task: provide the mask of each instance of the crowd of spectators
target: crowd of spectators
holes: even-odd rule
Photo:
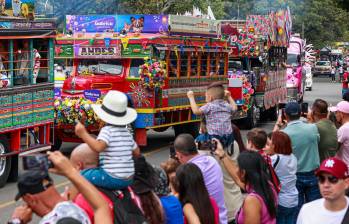
[[[66,177],[72,184],[60,195],[46,170],[32,170],[20,176],[18,183],[18,191],[17,200],[22,198],[24,204],[16,208],[9,223],[29,223],[33,213],[42,218],[40,223],[104,223],[139,223],[160,224],[164,223],[177,224],[220,224],[234,223],[239,224],[306,224],[329,223],[338,224],[349,223],[349,200],[346,195],[349,185],[348,173],[349,159],[349,102],[343,100],[334,107],[329,107],[326,101],[319,99],[314,102],[305,118],[301,118],[302,112],[299,104],[291,102],[285,106],[284,116],[280,115],[272,132],[268,134],[265,130],[258,128],[248,131],[246,144],[243,143],[239,129],[228,119],[236,108],[235,102],[219,83],[208,88],[206,99],[208,103],[201,108],[197,106],[192,92],[188,93],[193,112],[205,116],[206,124],[207,140],[196,139],[188,133],[177,136],[173,144],[175,154],[158,166],[151,165],[140,152],[130,133],[126,130],[126,125],[135,119],[134,111],[127,107],[127,98],[117,91],[109,91],[101,106],[94,107],[95,113],[106,123],[96,139],[89,135],[81,123],[76,124],[76,132],[85,142],[74,149],[69,160],[59,152],[48,152],[48,158],[54,165],[49,171]],[[202,150],[197,141],[210,141],[208,149]],[[337,124],[330,120],[330,113],[334,113]]]

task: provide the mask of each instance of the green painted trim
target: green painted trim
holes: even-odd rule
[[[52,83],[54,82],[54,52],[55,54],[54,49],[54,41],[51,37],[49,40],[49,50],[48,54],[49,60],[49,82]]]
[[[13,39],[9,40],[9,68],[10,71],[8,73],[10,76],[10,87],[13,87],[14,85],[14,70],[13,72],[14,66],[13,62],[14,60],[14,54],[13,50],[14,50],[13,44],[13,40],[11,40]]]

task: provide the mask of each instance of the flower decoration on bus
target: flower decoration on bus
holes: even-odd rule
[[[141,82],[139,82],[137,86],[135,83],[131,83],[130,86],[131,90],[131,94],[134,105],[136,108],[149,107],[150,105],[150,103],[149,98],[153,96],[148,94],[150,93],[144,89]]]
[[[85,123],[85,125],[99,125],[99,120],[93,111],[91,104],[101,104],[103,99],[98,99],[95,103],[90,100],[86,99],[82,97],[76,98],[68,98],[61,99],[63,98],[56,98],[54,103],[55,113],[55,121],[57,125],[74,125],[76,119]]]
[[[145,89],[149,90],[153,90],[156,88],[160,88],[160,89],[164,86],[165,74],[166,76],[165,63],[162,61],[158,61],[153,59],[145,58],[145,62],[144,64],[140,66],[139,72],[140,78],[140,83]]]
[[[235,71],[237,72],[229,72],[228,77],[229,78],[237,78],[242,80],[242,87],[243,99],[243,103],[242,107],[243,111],[247,112],[251,107],[251,97],[254,93],[254,89],[252,88],[252,84],[248,81],[247,77],[239,71]]]

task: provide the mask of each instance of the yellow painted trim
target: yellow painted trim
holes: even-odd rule
[[[178,122],[167,124],[159,125],[148,127],[146,127],[147,129],[158,128],[171,126],[176,125],[189,123],[198,122],[202,120],[200,119],[195,119],[197,120],[192,120],[188,121]]]
[[[139,113],[146,113],[150,114],[153,113],[166,112],[172,110],[176,111],[177,110],[190,109],[190,105],[184,105],[182,106],[167,107],[161,108],[150,109],[146,109],[140,108],[142,109],[137,109],[135,110]],[[200,104],[197,105],[199,106],[204,105],[202,104],[204,103],[200,103]]]

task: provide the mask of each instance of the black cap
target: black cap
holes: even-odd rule
[[[47,171],[32,170],[29,172],[27,172],[19,176],[17,186],[18,188],[18,192],[15,198],[15,200],[17,200],[23,196],[28,193],[31,194],[36,194],[45,191],[48,187],[52,186],[53,182],[51,178],[49,176],[47,172]]]
[[[154,168],[147,162],[146,161],[144,157],[143,156],[136,159],[135,160],[135,170],[134,181],[132,185],[132,189],[138,194],[141,194],[149,192],[155,189],[159,182],[157,174]]]

